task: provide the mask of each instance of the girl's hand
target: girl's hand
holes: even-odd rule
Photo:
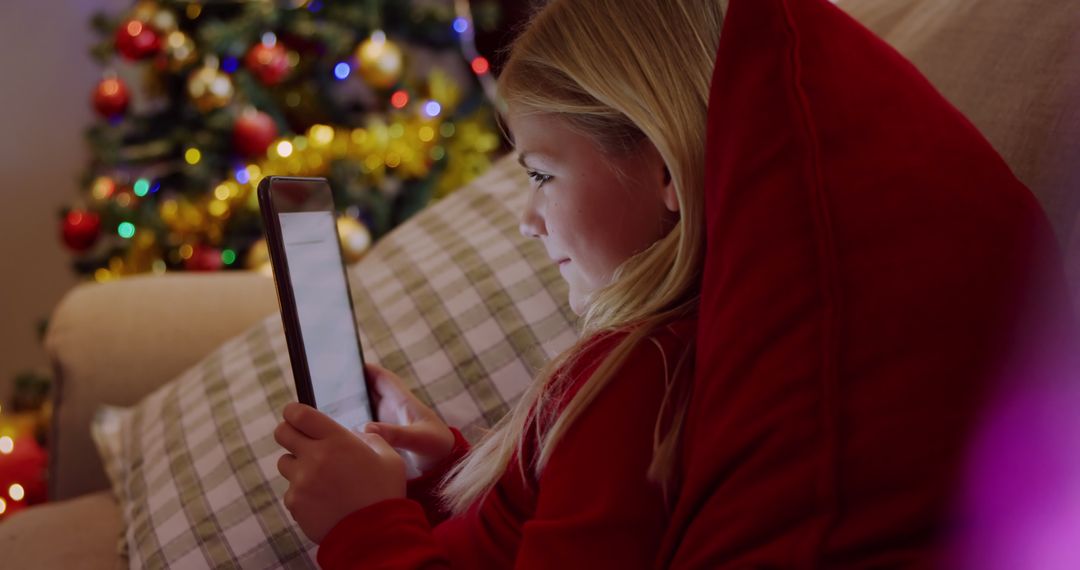
[[[393,447],[407,450],[414,455],[417,467],[424,473],[451,454],[455,439],[454,435],[436,413],[417,399],[404,385],[401,379],[384,368],[369,364],[366,368],[370,391],[379,421],[368,423],[364,428],[365,433],[378,435]]]
[[[274,430],[275,440],[290,453],[282,455],[277,464],[278,470],[290,485],[284,496],[284,504],[307,537],[318,544],[340,520],[354,511],[387,499],[404,497],[406,492],[405,463],[402,457],[378,435],[353,433],[314,408],[294,402],[286,405],[283,412],[284,421]]]

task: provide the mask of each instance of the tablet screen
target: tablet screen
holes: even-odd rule
[[[344,273],[334,216],[331,211],[279,213],[280,226],[298,318],[317,408],[348,428],[358,428],[372,419],[364,381],[363,365]]]

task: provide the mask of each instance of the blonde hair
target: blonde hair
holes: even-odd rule
[[[582,339],[548,364],[516,405],[446,477],[441,498],[453,512],[461,512],[486,495],[502,475],[532,426],[539,449],[532,468],[538,478],[561,436],[606,385],[635,348],[665,322],[696,312],[704,243],[703,181],[705,136],[710,83],[727,0],[554,0],[538,12],[514,44],[499,80],[499,93],[514,114],[547,114],[558,117],[614,157],[635,150],[645,139],[653,144],[665,162],[677,193],[680,218],[668,235],[622,264],[611,284],[592,296],[582,320]],[[654,433],[654,455],[647,476],[661,484],[666,496],[677,484],[677,447],[689,397],[689,375],[681,364],[669,379]],[[554,412],[566,383],[558,382],[590,342],[612,330],[626,333],[557,417]],[[691,352],[679,359],[692,364]]]

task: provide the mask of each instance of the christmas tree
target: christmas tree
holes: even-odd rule
[[[434,199],[455,189],[484,170],[500,144],[491,107],[492,81],[487,60],[477,54],[472,40],[475,27],[494,28],[500,11],[494,4],[456,0],[229,0],[198,2],[186,0],[140,0],[124,15],[96,15],[92,23],[103,39],[92,51],[105,69],[91,101],[101,120],[87,131],[92,155],[77,203],[61,212],[61,239],[74,254],[74,270],[102,281],[133,273],[261,267],[267,258],[255,194],[258,182],[266,175],[323,176],[329,178],[340,213],[338,227],[345,253],[355,261],[374,240]]]

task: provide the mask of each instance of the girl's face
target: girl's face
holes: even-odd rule
[[[660,154],[647,139],[632,153],[614,158],[603,153],[593,140],[572,130],[564,120],[553,115],[511,115],[508,121],[521,162],[532,180],[532,188],[519,226],[524,236],[540,239],[568,284],[570,306],[579,316],[586,310],[592,294],[610,283],[617,268],[635,254],[642,252],[669,232],[677,220],[678,205],[674,188]]]

